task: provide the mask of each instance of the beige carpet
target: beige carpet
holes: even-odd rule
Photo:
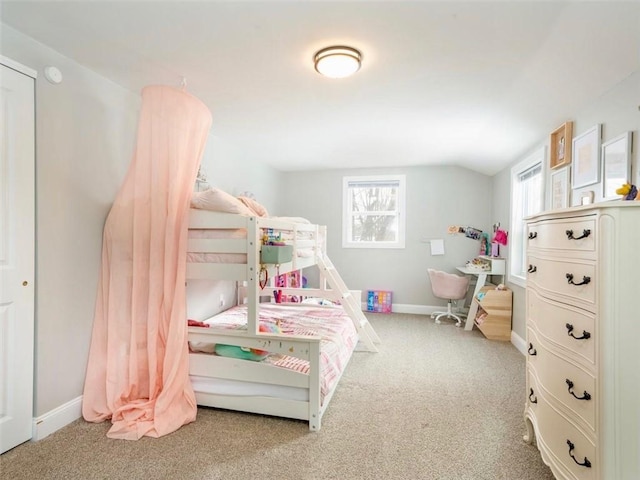
[[[524,358],[511,344],[488,341],[477,331],[467,332],[448,323],[436,325],[426,316],[394,314],[368,316],[383,342],[377,354],[355,352],[324,417],[321,432],[310,433],[305,422],[256,415],[200,408],[196,422],[160,439],[144,438],[136,442],[107,439],[108,424],[88,424],[80,419],[39,442],[28,442],[0,456],[0,478],[7,479],[281,479],[287,480],[332,479],[546,480],[554,478],[542,461],[536,447],[522,442],[525,431],[522,413],[525,401]]]

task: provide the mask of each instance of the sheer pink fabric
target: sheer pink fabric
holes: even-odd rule
[[[185,277],[189,201],[212,119],[208,108],[195,97],[181,90],[164,86],[150,86],[143,89],[136,150],[125,179],[105,223],[103,238],[102,260],[92,338],[83,396],[83,416],[87,421],[100,422],[110,418],[113,424],[107,435],[112,438],[137,439],[143,436],[159,437],[195,420],[197,409],[188,374],[188,358]]]

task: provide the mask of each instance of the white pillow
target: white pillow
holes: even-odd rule
[[[191,207],[226,213],[231,213],[251,216],[255,216],[254,212],[243,203],[235,197],[217,188],[212,189],[200,192],[194,192],[191,199]]]

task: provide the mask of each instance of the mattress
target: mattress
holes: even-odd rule
[[[217,263],[246,264],[247,258],[246,253],[223,253],[187,252],[187,263]],[[246,238],[246,230],[242,229],[189,229],[188,234],[188,239],[213,239],[217,240],[230,239],[242,239]],[[295,253],[297,257],[304,258],[313,257],[315,253],[313,248],[298,248]],[[296,240],[312,240],[314,235],[310,232],[298,232]],[[292,232],[288,232],[283,236],[282,240],[291,245],[294,240]],[[325,242],[322,237],[318,243],[319,248]],[[277,219],[288,219],[291,217],[273,217]]]
[[[334,389],[344,370],[358,341],[358,336],[352,321],[342,307],[311,305],[298,305],[294,306],[274,304],[260,304],[260,323],[271,326],[277,324],[284,334],[320,337],[321,398]],[[236,330],[246,328],[247,305],[240,305],[232,308],[205,321],[211,328]],[[234,393],[229,381],[217,382],[218,386],[204,377],[193,377],[192,382],[195,390],[210,393],[242,395],[253,394],[246,382],[236,382],[238,390]],[[306,374],[309,370],[309,362],[300,358],[277,354],[271,354],[261,361],[277,368],[284,368]],[[290,394],[297,400],[301,394],[290,387],[285,388],[289,393],[280,391],[273,386],[262,384],[254,387],[273,391],[262,395],[282,397],[283,392],[288,399]],[[212,351],[211,345],[195,344],[190,344],[192,351]]]

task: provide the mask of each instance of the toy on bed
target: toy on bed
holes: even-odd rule
[[[216,343],[214,353],[221,356],[246,360],[257,361],[261,361],[269,355],[268,351],[251,348],[247,348],[233,345],[217,344]],[[261,323],[259,326],[259,332],[279,334],[283,333],[278,324],[267,324]]]

